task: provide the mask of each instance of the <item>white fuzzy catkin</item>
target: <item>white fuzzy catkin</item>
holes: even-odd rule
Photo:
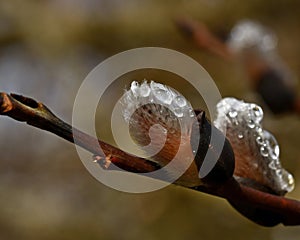
[[[293,190],[294,186],[294,177],[282,167],[279,158],[279,147],[275,138],[272,134],[262,128],[263,112],[258,105],[241,101],[234,98],[223,98],[217,105],[217,117],[213,124],[224,133],[226,132],[226,136],[232,145],[236,156],[236,160],[245,161],[240,163],[246,170],[246,175],[249,171],[257,182],[271,189],[278,194],[282,195]],[[156,116],[159,116],[171,130],[178,131],[178,124],[173,124],[178,120],[181,126],[181,132],[188,140],[192,130],[192,126],[195,121],[195,114],[191,105],[182,95],[175,90],[165,85],[151,81],[149,84],[146,80],[140,84],[136,81],[132,81],[130,89],[126,91],[121,100],[123,107],[123,118],[129,123],[133,124],[131,116],[138,109],[142,109],[143,113],[147,112],[147,114],[155,112]],[[193,146],[190,149],[195,153]],[[147,105],[144,109],[140,107]],[[188,158],[194,157],[190,154]],[[185,156],[180,156],[183,160]],[[185,145],[190,144],[186,141]],[[242,178],[247,176],[238,176]]]
[[[165,85],[152,81],[151,80],[149,84],[146,80],[140,84],[135,81],[132,82],[129,90],[125,92],[124,96],[121,101],[121,104],[124,106],[123,111],[124,118],[128,123],[135,110],[144,105],[151,103],[163,106],[170,110],[179,121],[181,126],[182,134],[187,134],[189,136],[193,122],[195,119],[195,114],[191,105],[180,93],[173,89]],[[161,111],[161,107],[160,109],[151,109],[154,110]]]
[[[246,151],[251,152],[251,159],[248,155],[242,157],[252,162],[245,164],[249,167],[248,171],[252,171],[256,173],[257,178],[261,178],[266,186],[279,194],[283,194],[292,191],[294,187],[294,181],[293,176],[282,167],[280,162],[279,155],[280,149],[275,137],[269,132],[263,129],[261,123],[263,119],[263,111],[258,105],[238,100],[234,98],[223,98],[217,105],[217,117],[214,123],[217,128],[223,132],[226,132],[226,136],[232,144],[235,151],[238,155]]]

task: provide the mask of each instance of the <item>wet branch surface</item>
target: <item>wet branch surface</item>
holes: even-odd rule
[[[105,159],[110,156],[109,160],[117,166],[125,170],[136,173],[143,173],[158,170],[161,166],[149,160],[132,155],[102,141],[88,135],[74,128],[57,117],[43,104],[30,98],[15,94],[0,93],[0,115],[4,115],[12,118],[18,121],[25,122],[30,125],[53,133],[65,139],[70,142],[74,143],[74,138],[76,138],[76,144],[80,146],[88,151]],[[262,225],[271,226],[281,223],[285,225],[300,225],[300,201],[290,199],[266,193],[238,183],[233,177],[226,182],[219,184],[210,184],[208,183],[192,189],[194,190],[206,193],[223,198],[227,199],[234,207],[241,204],[247,209],[253,209],[259,212],[252,220]],[[263,213],[273,220],[275,219],[274,224],[258,219],[257,216],[260,218]],[[251,219],[248,214],[241,211],[240,212]],[[99,153],[99,143],[103,151]],[[109,166],[107,170],[112,170]]]

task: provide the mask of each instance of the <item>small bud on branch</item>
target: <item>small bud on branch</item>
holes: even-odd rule
[[[125,170],[137,173],[142,173],[154,171],[161,168],[159,164],[149,160],[132,155],[102,141],[94,138],[74,128],[57,117],[43,104],[30,98],[15,94],[0,93],[0,115],[5,115],[18,121],[25,122],[30,125],[53,133],[73,143],[74,143],[74,136],[77,139],[76,144],[94,154],[104,158],[98,150],[100,145],[105,154],[110,156],[110,161],[117,166]],[[191,189],[207,193],[212,195],[221,197],[226,199],[241,213],[257,223],[266,226],[273,226],[279,223],[286,225],[300,225],[300,202],[260,191],[237,182],[232,176],[227,181],[215,183],[210,182],[191,188]],[[248,208],[253,210],[260,211],[259,215],[254,215],[244,210]],[[113,167],[108,166],[108,170],[113,170]]]

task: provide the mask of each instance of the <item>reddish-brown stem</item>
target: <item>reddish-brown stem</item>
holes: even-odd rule
[[[198,22],[193,20],[189,18],[180,18],[176,19],[175,23],[179,30],[192,40],[196,45],[197,46],[202,49],[205,49],[222,58],[226,60],[231,60],[234,56],[232,55],[234,55],[229,49],[224,42],[223,42],[217,37],[208,29],[204,23]]]
[[[151,172],[162,167],[149,160],[132,155],[102,141],[94,138],[74,128],[57,117],[43,104],[32,99],[14,94],[0,93],[0,115],[6,115],[16,120],[21,121],[33,126],[53,133],[73,143],[76,136],[76,144],[93,153],[105,158],[102,152],[99,152],[99,143],[105,155],[111,155],[111,162],[125,170],[137,173]],[[227,199],[230,203],[237,204],[242,203],[247,206],[254,208],[266,210],[275,216],[285,225],[300,225],[300,202],[282,197],[277,196],[256,190],[238,183],[234,178],[232,178],[224,183],[216,185],[210,184],[202,185],[193,189]]]
[[[216,196],[227,199],[231,203],[237,205],[241,203],[249,208],[255,209],[259,211],[263,210],[268,212],[280,220],[281,223],[287,226],[300,225],[300,203],[299,201],[263,192],[244,185],[239,183],[233,178],[221,185],[217,186],[198,186],[195,190],[207,193]],[[260,219],[251,219],[256,222]],[[261,221],[260,224],[265,225],[261,223]]]
[[[35,127],[51,132],[73,143],[76,137],[76,144],[96,155],[98,155],[104,158],[108,155],[111,155],[111,161],[119,167],[125,170],[137,173],[151,172],[160,168],[157,164],[142,158],[134,156],[100,140],[96,139],[69,125],[54,115],[45,105],[30,98],[24,97],[20,95],[12,94],[0,93],[0,115],[5,115],[19,121],[24,122]],[[99,151],[99,144],[103,152]],[[104,151],[105,155],[103,155]]]

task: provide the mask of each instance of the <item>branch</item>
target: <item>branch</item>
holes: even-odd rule
[[[140,158],[122,151],[115,147],[92,137],[74,128],[57,117],[43,104],[30,98],[15,94],[0,93],[0,115],[6,115],[18,121],[25,122],[30,125],[50,132],[65,139],[70,142],[74,143],[74,138],[78,140],[77,144],[83,148],[96,155],[98,155],[105,159],[102,152],[99,152],[99,143],[106,155],[111,155],[111,161],[117,166],[125,170],[137,173],[141,173],[150,172],[156,170],[161,167],[154,163],[142,158]]]
[[[0,93],[0,115],[5,115],[18,121],[25,122],[30,125],[53,133],[73,143],[74,143],[74,136],[77,139],[76,144],[94,154],[99,155],[105,159],[107,155],[111,156],[110,161],[119,167],[125,170],[137,173],[143,173],[158,170],[161,166],[149,160],[132,155],[102,141],[94,138],[74,128],[54,115],[45,105],[30,98],[15,94]],[[266,226],[273,226],[279,223],[286,225],[300,225],[300,202],[298,201],[262,192],[246,186],[237,182],[233,177],[221,184],[209,184],[203,185],[193,188],[194,190],[206,193],[226,199],[242,214],[259,224]],[[99,152],[99,143],[104,152],[106,156]]]
[[[224,43],[216,36],[210,31],[204,23],[195,21],[189,18],[181,18],[183,17],[175,19],[175,24],[177,27],[185,36],[193,41],[197,47],[207,50],[216,55],[226,60],[231,60],[234,56],[232,55],[234,55]]]

